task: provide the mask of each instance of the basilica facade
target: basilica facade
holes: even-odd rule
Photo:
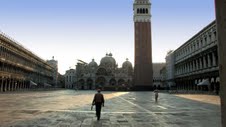
[[[105,90],[121,90],[119,89],[125,90],[129,90],[132,86],[133,68],[131,63],[128,59],[123,63],[121,68],[119,68],[111,52],[110,54],[106,54],[106,56],[102,58],[99,65],[96,63],[94,59],[89,63],[82,62],[78,62],[76,66],[76,79],[75,88],[78,89],[86,90],[90,90],[98,88],[101,88]]]

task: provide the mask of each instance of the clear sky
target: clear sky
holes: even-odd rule
[[[74,69],[78,58],[89,63],[93,57],[98,64],[107,52],[111,52],[119,65],[120,67],[127,57],[134,64],[134,36],[133,13],[133,0],[0,0],[1,5],[0,10],[0,30],[13,38],[19,42],[24,46],[45,60],[51,59],[54,55],[59,64],[58,66],[60,74],[64,74],[66,69],[73,68]],[[153,62],[164,62],[167,51],[177,48],[199,31],[215,19],[214,0],[151,0],[152,4],[151,8],[152,18],[152,30]]]

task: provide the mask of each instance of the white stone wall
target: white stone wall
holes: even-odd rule
[[[153,77],[154,83],[153,81],[153,86],[158,86],[163,87],[163,82],[162,84],[163,79],[162,74],[161,76],[160,72],[165,66],[165,63],[153,63]]]
[[[76,71],[73,69],[69,69],[71,70],[67,70],[65,74],[65,88],[73,88],[74,87],[73,84],[75,84],[76,80]]]
[[[168,85],[168,87],[170,87],[174,85],[175,85],[174,80],[175,70],[174,65],[175,67],[174,55],[174,51],[172,51],[168,53],[165,59],[166,59],[166,81]]]

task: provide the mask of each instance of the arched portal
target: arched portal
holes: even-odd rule
[[[131,83],[130,79],[128,79],[127,82],[128,85],[132,84]]]
[[[113,77],[109,82],[110,85],[115,86],[116,85],[116,81]]]
[[[85,89],[84,84],[85,86],[85,82],[84,79],[80,79],[79,82],[79,86],[83,91]]]
[[[89,78],[88,80],[87,78],[87,85],[89,90],[91,90],[93,85],[93,80]]]
[[[97,78],[95,84],[96,82],[96,87],[101,87],[105,86],[106,80],[104,77],[99,77]]]
[[[119,79],[118,81],[118,85],[120,85],[125,84],[125,80],[123,79]]]

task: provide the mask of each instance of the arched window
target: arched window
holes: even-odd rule
[[[146,13],[148,13],[148,9],[146,9]]]
[[[141,13],[139,7],[137,10],[137,14],[140,14]]]
[[[200,45],[203,46],[203,40],[201,38]]]
[[[103,68],[100,68],[98,69],[96,74],[99,75],[107,75],[107,71]]]
[[[145,14],[145,9],[143,7],[143,14]]]
[[[142,14],[143,13],[141,8],[140,7],[139,12]]]
[[[210,33],[209,36],[209,42],[212,42],[212,37]]]
[[[199,48],[199,45],[200,47],[198,40],[197,42],[197,48]]]

